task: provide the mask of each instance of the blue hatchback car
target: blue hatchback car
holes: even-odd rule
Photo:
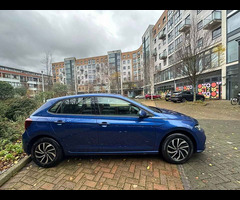
[[[87,94],[68,96],[50,99],[30,116],[25,122],[25,131],[22,137],[24,151],[29,155],[30,153],[34,162],[41,167],[50,167],[54,166],[60,162],[64,156],[75,155],[120,154],[161,154],[166,161],[171,163],[180,164],[185,162],[196,152],[202,152],[205,148],[206,137],[204,131],[200,126],[197,120],[177,112],[160,108],[147,106],[120,95],[112,94],[101,94]]]

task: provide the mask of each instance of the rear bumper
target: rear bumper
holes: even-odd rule
[[[27,153],[29,156],[31,153],[28,147],[29,142],[29,138],[27,132],[25,131],[22,136],[22,147],[25,153]]]

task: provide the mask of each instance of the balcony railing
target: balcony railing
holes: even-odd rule
[[[164,60],[167,58],[167,54],[168,53],[164,52],[159,55],[159,59]]]
[[[218,25],[221,24],[221,20],[222,16],[221,15],[221,11],[213,11],[211,14],[206,17],[203,21],[203,29],[206,30],[210,30],[214,28]]]
[[[185,19],[181,24],[179,30],[179,32],[185,32],[189,30],[191,25],[191,23],[190,19]]]
[[[166,35],[162,30],[159,35],[159,39],[163,39],[166,38]]]

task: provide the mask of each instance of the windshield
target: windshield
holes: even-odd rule
[[[148,106],[144,105],[153,111],[158,113],[162,113],[161,109],[156,107]]]
[[[147,106],[147,105],[140,102],[141,101],[135,101],[138,103],[146,107],[155,112],[160,113],[162,112],[160,108],[155,107],[151,106]],[[129,99],[130,98],[126,97],[127,98]],[[131,100],[132,99],[130,99],[130,100]]]

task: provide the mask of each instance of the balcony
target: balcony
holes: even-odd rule
[[[155,56],[153,57],[157,56],[157,51],[155,49],[152,54],[152,56]]]
[[[187,32],[190,28],[191,24],[190,19],[185,19],[181,24],[179,30],[179,32]]]
[[[159,39],[163,39],[166,38],[166,35],[162,30],[159,35]]]
[[[221,11],[213,11],[211,14],[206,17],[203,21],[203,29],[206,30],[211,30],[217,26],[221,24]]]
[[[165,60],[167,58],[167,54],[168,53],[164,52],[160,54],[159,57],[160,60]]]

